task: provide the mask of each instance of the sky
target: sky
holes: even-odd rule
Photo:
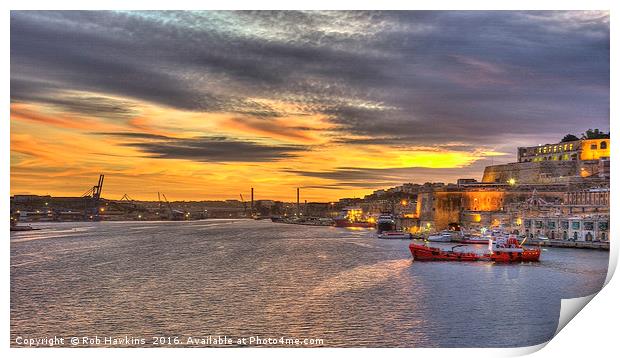
[[[99,174],[106,174],[102,197],[118,200],[124,193],[137,200],[157,200],[157,192],[164,192],[170,200],[208,200],[235,199],[255,188],[256,199],[295,200],[295,188],[301,187],[302,200],[327,201],[366,195],[374,190],[407,183],[452,182],[459,178],[481,178],[485,166],[516,161],[516,147],[558,142],[566,133],[580,134],[591,127],[609,131],[609,13],[585,11],[551,12],[486,11],[296,12],[243,12],[11,11],[11,194],[78,196],[96,184]]]

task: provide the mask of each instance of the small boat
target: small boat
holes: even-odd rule
[[[461,244],[487,244],[490,238],[490,237],[479,236],[476,236],[472,237],[468,237],[455,241]]]
[[[499,238],[495,241],[489,240],[489,253],[480,253],[468,251],[455,250],[465,245],[456,245],[449,249],[444,249],[437,247],[433,247],[426,244],[411,243],[409,247],[414,260],[425,261],[487,261],[507,263],[520,262],[532,262],[539,261],[541,252],[540,248],[531,249],[525,248],[518,241],[516,237],[512,236]]]
[[[408,240],[412,238],[412,236],[410,233],[401,231],[384,231],[378,234],[378,239],[404,239]]]
[[[13,216],[11,216],[10,221],[10,231],[24,231],[39,230],[38,228],[34,228],[30,225],[18,225],[18,221],[17,217]]]
[[[441,231],[441,232],[431,235],[428,236],[427,240],[433,242],[451,242],[457,236],[455,231],[445,230]]]
[[[15,225],[10,227],[10,231],[25,231],[38,230],[40,229],[36,229],[29,225]]]

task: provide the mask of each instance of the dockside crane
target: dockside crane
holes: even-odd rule
[[[162,196],[164,200],[168,210],[169,218],[171,221],[174,217],[174,215],[173,210],[170,203],[164,193],[162,193],[158,192],[158,194],[159,210],[161,215],[162,205]]]
[[[243,197],[241,193],[240,194],[239,193],[240,197],[240,198],[244,208],[244,212],[243,213],[245,217],[247,214],[247,203],[245,202]]]
[[[82,195],[83,198],[90,199],[86,201],[85,215],[89,218],[95,220],[99,220],[99,204],[101,196],[103,186],[104,178],[104,174],[100,174],[99,178],[98,183]]]

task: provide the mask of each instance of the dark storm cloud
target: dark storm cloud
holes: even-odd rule
[[[204,162],[266,162],[294,158],[296,154],[306,149],[300,146],[273,146],[247,141],[234,140],[224,137],[200,137],[202,138],[178,139],[173,139],[162,141],[151,142],[129,143],[125,145],[136,148],[154,158],[183,159]]]
[[[63,111],[89,116],[111,119],[127,119],[136,116],[138,113],[134,105],[129,102],[96,96],[87,96],[65,95],[48,96],[44,94],[37,94],[35,92],[28,95],[21,94],[17,97],[13,99],[18,102],[33,102],[46,104],[57,108]]]
[[[319,171],[287,170],[287,172],[307,177],[323,179],[334,181],[336,183],[324,186],[335,188],[377,188],[395,185],[399,185],[406,182],[417,183],[422,183],[430,181],[436,181],[432,178],[441,178],[447,182],[454,182],[460,178],[472,178],[480,180],[484,166],[490,164],[484,161],[480,161],[466,168],[427,168],[419,167],[397,168],[363,168],[343,167],[335,170]]]
[[[255,101],[256,97],[295,104],[301,113],[326,115],[343,135],[372,136],[389,144],[405,137],[414,144],[433,145],[449,142],[481,143],[498,146],[510,139],[527,137],[527,141],[554,141],[567,131],[580,132],[586,127],[609,128],[609,18],[607,13],[569,12],[451,12],[429,11],[351,12],[11,12],[11,98],[15,101],[29,100],[60,105],[74,110],[110,112],[108,103],[89,106],[58,98],[60,91],[88,91],[148,101],[185,110],[211,112],[233,112],[256,118],[278,117],[287,114]]]
[[[147,133],[135,132],[93,132],[92,134],[107,136],[126,138],[149,139],[173,139],[167,136]]]

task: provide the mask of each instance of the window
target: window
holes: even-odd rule
[[[573,221],[572,224],[572,229],[575,230],[579,230],[580,228],[580,222],[576,221]]]
[[[606,141],[602,141],[600,144],[600,149],[607,149],[607,143]]]
[[[608,229],[608,222],[599,222],[598,226],[600,231],[601,230],[607,231]]]
[[[569,144],[569,150],[573,150],[573,144]]]
[[[531,226],[531,219],[526,219],[525,221],[524,219],[524,224],[526,228],[530,228]]]
[[[597,148],[597,144],[591,144],[591,150],[596,150]]]
[[[548,224],[548,228],[551,229],[555,229],[556,227],[556,223],[553,221],[549,221]]]
[[[594,223],[592,222],[584,222],[584,230],[593,230],[594,228]]]
[[[538,228],[542,228],[543,224],[543,222],[541,221],[535,221],[535,227]]]
[[[569,222],[567,221],[562,221],[561,224],[562,229],[567,230],[569,227]]]
[[[567,150],[568,146],[567,144],[564,144],[563,149],[565,152]]]

